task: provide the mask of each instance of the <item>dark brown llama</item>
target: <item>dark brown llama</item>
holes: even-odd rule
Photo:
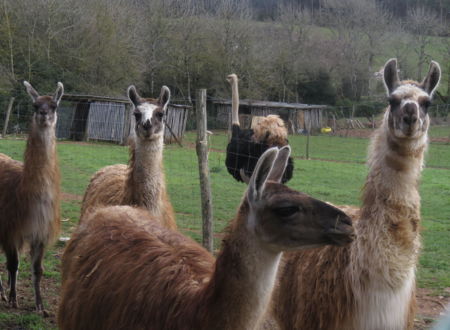
[[[217,260],[197,243],[175,231],[165,228],[145,210],[123,206],[96,209],[73,235],[64,253],[62,270],[63,274],[62,295],[58,315],[58,323],[61,330],[79,329],[255,329],[263,322],[275,282],[278,265],[283,251],[322,246],[328,244],[342,245],[352,241],[353,231],[350,219],[340,210],[280,184],[291,148],[285,147],[278,151],[276,147],[270,149],[261,156],[252,176],[236,217],[225,238]]]
[[[42,264],[45,247],[50,244],[59,232],[60,220],[60,177],[56,154],[55,128],[57,119],[57,108],[63,94],[63,85],[59,81],[55,94],[51,96],[40,96],[28,82],[24,81],[28,94],[32,97],[34,110],[23,163],[6,157],[0,156],[0,244],[6,255],[9,280],[9,304],[17,309],[16,285],[19,260],[19,253],[27,242],[30,246],[32,270],[32,278],[35,295],[36,310],[46,315],[43,304],[40,289],[40,282],[43,272]],[[0,280],[0,290],[2,298],[6,300],[3,287]]]

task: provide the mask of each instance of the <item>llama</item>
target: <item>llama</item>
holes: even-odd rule
[[[129,165],[118,164],[105,167],[93,175],[85,193],[82,204],[81,219],[89,208],[111,205],[128,205],[144,207],[165,226],[172,229],[176,229],[176,223],[173,209],[166,192],[165,178],[163,168],[164,115],[170,99],[170,90],[165,85],[161,89],[159,99],[141,98],[137,92],[135,86],[129,86],[127,94],[134,107],[133,113],[135,122],[130,138],[130,156]]]
[[[95,210],[73,235],[65,251],[62,261],[62,295],[58,313],[58,322],[60,329],[237,329],[253,329],[265,321],[265,315],[276,279],[276,274],[282,251],[321,246],[327,244],[347,244],[354,238],[350,219],[340,210],[305,194],[292,190],[280,183],[290,152],[290,146],[280,149],[272,148],[266,151],[259,160],[237,213],[236,219],[229,228],[217,260],[197,243],[177,232],[163,227],[144,210],[127,206],[115,206]]]
[[[225,164],[229,173],[239,182],[248,182],[258,160],[265,150],[274,146],[280,147],[288,145],[287,134],[287,130],[282,119],[275,115],[269,115],[257,123],[253,129],[241,129],[240,126],[238,113],[239,109],[238,78],[236,74],[232,74],[227,77],[232,89],[232,136],[227,148]],[[290,157],[288,161],[288,165],[282,180],[283,184],[292,178],[293,170],[293,159]]]
[[[58,82],[56,91],[53,96],[41,96],[27,81],[23,81],[26,89],[33,101],[34,112],[32,118],[31,127],[24,155],[24,162],[15,161],[4,155],[0,155],[0,245],[6,255],[9,280],[9,303],[13,308],[18,308],[16,291],[17,277],[19,262],[19,254],[26,243],[30,245],[30,250],[32,269],[32,279],[35,295],[35,302],[36,310],[46,316],[48,315],[44,308],[40,290],[40,282],[43,272],[43,267],[42,263],[45,249],[59,233],[60,221],[60,177],[56,154],[55,128],[57,119],[57,108],[64,91],[62,83]],[[0,280],[0,291],[2,299],[6,300],[5,294]]]
[[[370,144],[368,162],[369,171],[362,195],[362,205],[355,225],[356,239],[351,245],[339,248],[329,247],[308,251],[302,251],[285,255],[283,271],[279,273],[279,289],[274,294],[275,316],[284,329],[298,329],[395,330],[412,329],[415,311],[415,270],[420,248],[420,200],[418,185],[428,138],[429,117],[427,111],[440,79],[440,66],[432,61],[427,77],[420,83],[411,80],[399,81],[396,59],[391,59],[384,66],[384,83],[387,90],[389,103],[381,126],[375,131]]]

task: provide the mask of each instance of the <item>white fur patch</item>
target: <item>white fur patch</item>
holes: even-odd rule
[[[355,329],[364,330],[402,330],[406,328],[409,307],[411,299],[411,295],[415,281],[414,269],[412,267],[404,281],[403,286],[395,290],[385,285],[384,281],[372,282],[367,291],[361,292],[361,296],[357,297],[359,307],[358,310],[358,316],[355,322]]]
[[[151,120],[154,112],[158,107],[159,106],[152,104],[148,103],[144,103],[140,105],[139,105],[138,109],[142,114],[142,120],[140,120],[144,123],[148,120],[152,121]]]
[[[421,96],[428,96],[428,94],[420,88],[414,85],[410,84],[403,84],[405,85],[401,85],[391,94],[401,98],[414,99],[416,99]]]

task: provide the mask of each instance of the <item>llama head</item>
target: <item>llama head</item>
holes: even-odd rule
[[[290,146],[285,146],[279,150],[275,147],[267,150],[260,158],[251,177],[246,195],[249,206],[249,213],[247,225],[250,231],[254,232],[261,241],[275,251],[280,251],[321,246],[328,244],[342,245],[351,242],[354,237],[354,232],[351,219],[344,213],[338,209],[324,202],[315,199],[303,193],[291,189],[280,183],[290,155]]]
[[[137,92],[135,86],[131,85],[128,89],[128,96],[134,107],[133,114],[135,121],[135,132],[137,137],[142,140],[154,140],[159,139],[163,136],[164,130],[164,117],[170,98],[170,89],[166,86],[162,86],[160,95],[158,99],[141,98]]]
[[[32,86],[29,82],[25,81],[24,82],[27,92],[30,96],[33,102],[34,113],[33,114],[33,122],[39,126],[43,128],[50,127],[54,127],[57,120],[57,116],[56,111],[62,97],[64,93],[64,88],[62,83],[60,82],[57,83],[57,88],[53,96],[40,96],[36,90]]]
[[[389,103],[389,108],[386,113],[389,130],[394,137],[402,139],[417,139],[426,135],[429,125],[428,107],[430,106],[433,95],[439,83],[441,72],[438,62],[431,61],[429,72],[421,83],[410,80],[400,81],[398,76],[397,63],[397,59],[391,59],[385,64],[384,71],[384,82],[387,92]]]

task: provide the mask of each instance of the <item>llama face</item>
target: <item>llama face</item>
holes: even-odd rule
[[[57,103],[53,101],[52,97],[48,96],[39,96],[33,104],[34,112],[33,116],[35,123],[42,127],[52,127],[56,124],[57,116],[56,112],[57,108]]]
[[[135,118],[135,131],[137,136],[142,139],[151,140],[160,138],[163,133],[164,129],[164,124],[163,120],[164,116],[164,111],[162,107],[158,104],[153,103],[149,102],[144,102],[137,106],[134,111],[133,114]]]
[[[280,251],[314,247],[330,244],[341,245],[351,242],[354,237],[354,232],[351,219],[344,213],[335,207],[289,188],[280,183],[290,154],[290,147],[282,147],[278,154],[270,155],[270,152],[275,153],[277,148],[271,148],[262,155],[250,180],[247,195],[249,206],[248,226],[264,244],[276,252]],[[275,156],[275,160],[269,160]]]
[[[128,89],[128,96],[134,107],[133,114],[135,121],[135,131],[137,137],[143,140],[156,140],[161,138],[164,132],[164,117],[170,98],[170,90],[165,86],[162,87],[160,97],[157,99],[144,99],[139,96],[134,86],[130,86]]]
[[[343,245],[353,241],[354,235],[351,219],[343,212],[333,206],[304,194],[293,190],[279,183],[267,183],[266,190],[264,197],[265,202],[260,206],[253,209],[254,217],[259,219],[259,222],[255,229],[258,233],[260,238],[275,249],[293,249],[319,247],[328,244]]]
[[[28,93],[33,101],[34,114],[33,115],[33,122],[37,125],[42,128],[53,127],[56,125],[57,117],[56,111],[59,104],[64,93],[64,88],[62,83],[58,82],[56,90],[54,96],[40,96],[36,90],[27,81],[23,81]]]
[[[418,138],[427,133],[429,125],[428,109],[431,103],[431,97],[419,87],[408,82],[407,84],[401,85],[389,96],[389,115],[388,122],[390,130],[396,137],[403,138]]]
[[[439,65],[433,61],[430,66],[429,72],[421,83],[413,81],[400,81],[398,76],[397,63],[396,59],[391,59],[386,64],[384,70],[384,81],[388,96],[389,108],[386,113],[389,129],[394,137],[404,139],[416,139],[426,135],[429,125],[428,109],[431,103],[432,96],[438,85],[441,73]]]

